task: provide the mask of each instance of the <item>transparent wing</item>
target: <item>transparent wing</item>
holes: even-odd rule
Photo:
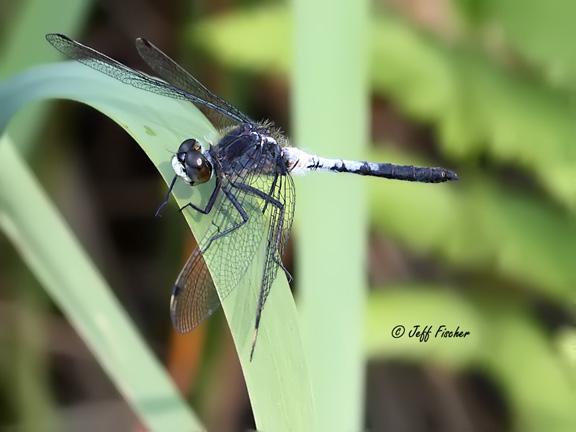
[[[224,299],[235,289],[242,279],[256,255],[263,236],[263,221],[262,216],[252,197],[244,193],[235,193],[234,197],[250,217],[244,224],[241,214],[225,194],[221,193],[219,201],[213,209],[214,214],[211,227],[201,240],[197,249],[193,252],[180,273],[173,289],[170,306],[173,325],[180,332],[190,331],[216,310],[220,304],[220,298]],[[218,234],[235,227],[237,228],[227,235],[214,239]],[[230,193],[231,187],[224,180],[223,189]],[[215,277],[215,284],[208,269],[210,268]]]
[[[230,118],[235,121],[241,121],[233,112],[229,112],[220,106],[193,94],[139,71],[132,69],[113,59],[62,34],[51,33],[46,35],[47,41],[59,51],[69,58],[79,61],[87,66],[133,87],[171,98],[189,101],[206,107],[216,111]]]
[[[250,218],[243,225],[241,214],[223,192],[214,209],[215,213],[211,228],[204,236],[184,267],[176,282],[171,300],[171,313],[173,324],[177,330],[183,332],[191,330],[218,308],[221,299],[225,298],[232,292],[242,279],[259,250],[262,241],[266,239],[266,246],[257,315],[260,315],[281,262],[281,257],[287,242],[293,219],[295,196],[293,179],[286,173],[275,175],[257,175],[270,161],[262,155],[260,147],[253,147],[243,156],[254,161],[253,169],[232,173],[224,178],[222,188],[235,199]],[[214,240],[215,236],[235,226],[239,227],[226,235]],[[207,268],[212,270],[217,281],[214,285]],[[241,189],[244,185],[255,189]]]
[[[254,122],[240,111],[213,93],[172,59],[157,47],[147,40],[143,38],[138,38],[135,43],[137,50],[142,58],[155,73],[161,78],[165,80],[169,83],[191,94],[220,108],[218,112],[226,112],[229,118],[234,118],[238,123]]]
[[[196,248],[186,262],[179,275],[173,288],[170,305],[170,312],[172,321],[176,330],[180,332],[186,332],[191,330],[217,310],[220,305],[220,301],[210,274],[199,248]]]
[[[227,175],[230,182],[234,187],[233,193],[248,193],[257,203],[262,219],[263,230],[267,239],[267,248],[262,276],[258,315],[263,307],[279,267],[283,267],[281,259],[287,243],[293,220],[295,201],[295,190],[293,180],[286,168],[281,156],[281,146],[272,150],[266,146],[254,145],[247,148],[240,142],[235,142],[236,134],[239,138],[245,132],[238,128],[237,133],[231,132],[227,137],[232,138],[227,145],[220,144],[214,149],[220,159],[227,161]],[[266,124],[261,124],[260,133],[267,134],[272,129]],[[282,136],[275,136],[277,142],[284,141]]]
[[[259,310],[258,315],[263,308],[280,266],[282,266],[282,256],[285,250],[293,221],[295,202],[295,189],[292,177],[288,174],[278,175],[276,182],[274,178],[259,176],[253,179],[251,183],[259,190],[267,193],[268,198],[262,200],[265,204],[265,211],[263,215],[267,229],[266,231],[268,248],[266,254],[262,278],[259,302],[258,306]]]
[[[285,251],[292,225],[294,216],[295,204],[295,186],[292,178],[289,173],[281,177],[281,182],[273,196],[284,205],[284,220],[282,226],[278,226],[279,234],[279,243],[278,252],[281,256]]]

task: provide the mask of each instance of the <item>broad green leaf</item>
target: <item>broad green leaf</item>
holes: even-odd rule
[[[2,371],[8,374],[6,388],[19,388],[13,397],[9,398],[18,413],[18,421],[22,431],[35,431],[42,427],[46,429],[59,429],[56,425],[58,415],[54,399],[49,388],[49,371],[47,367],[48,361],[42,322],[38,318],[46,307],[44,300],[46,296],[31,295],[23,289],[15,291],[18,304],[31,311],[18,315],[18,330],[11,329],[13,335],[23,331],[25,336],[15,336],[15,350],[8,348],[6,353],[16,365],[16,373],[12,373],[14,367],[4,367]],[[45,33],[58,29],[58,31],[73,34],[81,25],[92,1],[88,0],[54,0],[47,2],[43,0],[27,0],[19,2],[4,2],[1,8],[3,13],[10,11],[15,15],[9,17],[5,16],[1,21],[3,25],[0,47],[0,81],[34,64],[56,58],[56,52],[47,50],[45,44],[40,43]],[[19,142],[20,149],[29,150],[37,133],[43,122],[44,107],[35,106],[10,124],[10,136]]]
[[[19,251],[27,264],[52,298],[65,314],[92,351],[104,369],[144,423],[152,430],[180,429],[201,430],[201,426],[182,400],[166,373],[142,340],[102,278],[45,194],[40,185],[21,158],[8,136],[4,135],[0,143],[0,227]],[[60,65],[33,70],[4,83],[0,88],[0,99],[3,103],[0,113],[0,125],[4,126],[14,112],[23,104],[39,98],[60,96],[68,93],[69,97],[76,91],[78,99],[99,93],[101,102],[106,101],[105,92],[97,90],[98,82],[89,80],[92,73],[85,75],[79,65]],[[122,109],[117,100],[108,98],[108,105]],[[127,119],[129,125],[134,119]]]
[[[320,420],[318,431],[355,431],[363,429],[365,362],[361,345],[362,323],[366,288],[365,263],[367,236],[367,210],[364,187],[351,176],[333,176],[318,172],[297,180],[299,191],[297,202],[298,231],[297,256],[299,304],[302,311],[302,323]],[[295,21],[293,79],[294,142],[306,150],[332,157],[352,157],[361,153],[368,140],[368,53],[366,39],[369,6],[366,0],[341,3],[337,7],[330,1],[297,0],[293,8]],[[274,41],[284,36],[285,25],[280,24],[279,29],[272,32]]]
[[[195,421],[182,406],[173,389],[166,381],[152,360],[129,361],[131,353],[144,350],[130,325],[122,316],[108,290],[61,221],[56,216],[29,175],[21,167],[18,175],[28,179],[35,204],[20,200],[22,191],[7,187],[2,189],[3,209],[3,225],[46,288],[62,308],[141,416],[151,421],[158,417],[163,430],[195,430]],[[4,126],[15,111],[28,102],[49,98],[70,99],[85,103],[104,113],[127,131],[143,149],[167,182],[174,176],[168,160],[182,140],[192,136],[205,143],[216,140],[216,131],[193,105],[134,89],[76,63],[68,63],[43,67],[21,75],[4,84],[0,91],[3,106],[0,112],[0,127]],[[249,356],[258,286],[248,276],[224,303],[224,309],[238,350],[258,428],[265,430],[307,430],[315,423],[313,403],[304,356],[298,332],[296,308],[284,276],[279,275],[270,294],[263,316],[254,361],[250,364]],[[207,199],[211,184],[195,189],[179,183],[173,192],[180,207],[191,200]],[[197,239],[210,224],[210,218],[183,212]],[[5,142],[1,148],[13,162],[19,159]],[[62,259],[47,246],[56,244],[63,247]],[[250,274],[261,269],[262,263],[256,260]],[[43,222],[32,227],[32,218]],[[41,211],[47,214],[45,219],[36,215]],[[170,427],[169,419],[181,427]],[[2,173],[10,179],[9,170]],[[141,370],[143,362],[148,369]]]
[[[235,13],[194,27],[193,31],[204,46],[227,61],[246,68],[288,74],[292,66],[291,59],[296,56],[292,71],[294,79],[295,142],[303,148],[330,156],[354,157],[362,153],[361,148],[367,141],[367,60],[366,39],[367,3],[355,2],[336,8],[325,2],[302,2],[293,4],[298,30],[293,35],[287,9],[274,6]],[[358,430],[362,413],[363,363],[359,337],[363,299],[366,220],[362,186],[352,178],[319,175],[298,179],[297,218],[299,236],[298,249],[298,280],[304,329],[321,425],[324,430]],[[292,36],[295,44],[294,54],[291,49]],[[342,351],[342,343],[348,346]]]

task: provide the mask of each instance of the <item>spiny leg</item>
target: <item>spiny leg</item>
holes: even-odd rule
[[[260,198],[265,201],[273,205],[279,209],[283,207],[282,203],[276,199],[255,187],[241,183],[236,182],[232,182],[231,185],[236,188],[245,192],[253,195]]]
[[[284,215],[285,213],[284,204],[277,200],[271,196],[252,186],[239,183],[232,183],[232,186],[239,189],[256,196],[260,198],[265,201],[266,205],[269,203],[279,209],[280,213],[280,220],[278,234],[277,245],[281,245],[279,240],[281,236],[282,228],[284,221]],[[287,278],[290,283],[293,279],[291,275],[282,263],[279,250],[277,250],[278,256],[274,257],[275,262],[280,266],[285,273]],[[277,176],[275,180],[276,182]]]
[[[268,192],[268,196],[271,197],[273,193],[277,183],[279,176],[279,175],[280,174],[276,173],[270,188],[270,191]],[[266,200],[263,208],[262,213],[265,214],[268,205],[268,201]]]
[[[179,176],[174,176],[169,186],[169,188],[167,192],[163,201],[156,211],[155,213],[155,217],[161,217],[161,212],[164,207],[168,204],[171,192],[174,187],[176,181],[178,177]]]
[[[205,253],[214,241],[220,238],[229,234],[238,229],[248,222],[249,218],[248,214],[234,195],[229,191],[223,188],[222,190],[226,198],[228,198],[241,217],[242,221],[230,227],[223,231],[216,234],[209,239],[207,245],[202,249],[202,253]]]
[[[216,182],[207,204],[205,208],[203,209],[197,206],[190,202],[178,210],[181,212],[188,207],[190,207],[195,210],[202,214],[209,214],[214,205],[217,198],[218,193],[221,189],[221,182],[219,177],[216,177]]]

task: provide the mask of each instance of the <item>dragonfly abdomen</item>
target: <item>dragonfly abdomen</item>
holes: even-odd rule
[[[338,172],[345,172],[362,175],[407,181],[430,183],[434,183],[457,180],[457,175],[453,172],[444,168],[434,167],[421,167],[406,165],[399,165],[388,163],[374,163],[362,161],[335,160],[329,159],[322,161],[328,163],[327,170]]]
[[[436,183],[454,180],[458,180],[457,174],[452,171],[443,168],[433,167],[421,167],[406,165],[399,165],[388,163],[376,163],[364,161],[357,161],[327,158],[315,155],[309,154],[299,149],[285,146],[283,156],[286,164],[290,172],[294,174],[302,174],[309,171],[324,171],[339,172],[407,181],[430,183]]]

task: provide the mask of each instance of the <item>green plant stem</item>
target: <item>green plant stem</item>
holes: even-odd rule
[[[130,346],[131,340],[124,343],[114,339],[125,331],[130,339],[131,325],[124,317],[122,322],[108,324],[110,315],[103,308],[110,305],[114,319],[117,310],[109,298],[109,293],[98,293],[104,289],[101,280],[77,246],[68,248],[65,242],[53,241],[53,234],[65,230],[69,242],[76,242],[63,225],[50,229],[54,210],[43,210],[49,204],[46,199],[35,195],[19,203],[25,193],[8,185],[19,184],[12,171],[3,173],[2,191],[8,198],[0,206],[3,213],[3,228],[9,232],[34,271],[90,346],[140,415],[159,415],[160,408],[146,403],[151,397],[148,386],[160,379],[153,370],[139,372],[138,367],[149,360],[138,361],[125,371],[127,364],[109,364],[109,358],[103,355],[112,343],[117,350],[138,352]],[[247,275],[226,300],[223,305],[243,370],[257,426],[260,430],[289,431],[316,430],[316,414],[308,372],[298,326],[298,315],[284,274],[280,271],[272,288],[263,314],[254,360],[249,362],[259,284],[253,282],[263,269],[262,260],[257,257]],[[164,97],[130,87],[74,62],[42,67],[19,76],[0,87],[0,99],[4,100],[0,112],[0,128],[4,126],[15,112],[23,105],[39,99],[62,98],[83,102],[101,111],[120,125],[137,141],[168,183],[175,175],[168,161],[183,139],[195,137],[206,144],[217,139],[216,131],[192,104]],[[198,202],[208,198],[211,186],[192,188],[179,182],[172,192],[180,208],[192,200]],[[211,217],[184,212],[187,221],[197,238],[201,238],[206,229],[211,226]],[[51,256],[45,251],[39,256],[38,241],[46,247],[50,244],[60,253],[71,255],[67,259]],[[163,393],[167,386],[159,383],[160,398],[168,403],[177,397]],[[94,289],[96,296],[104,296],[107,305],[99,305],[88,298]],[[78,278],[61,285],[50,275],[65,278]],[[69,309],[66,302],[81,301],[83,306]],[[191,427],[164,427],[163,430],[195,430]],[[132,381],[137,373],[144,382],[151,376],[151,383]],[[9,205],[20,205],[17,213],[8,212]],[[92,277],[91,286],[80,283],[87,277]],[[83,262],[82,267],[69,262],[69,258]],[[19,221],[19,212],[30,211]],[[183,413],[184,418],[191,418],[190,414]],[[44,218],[43,211],[52,216]],[[34,226],[32,220],[41,221]],[[75,314],[82,310],[81,318]],[[92,334],[83,330],[95,330]],[[20,227],[25,220],[28,225]],[[147,413],[146,406],[153,411]]]
[[[4,136],[0,143],[0,226],[21,253],[25,261],[58,305],[62,308],[77,330],[89,345],[103,367],[111,377],[147,426],[152,430],[202,430],[200,424],[186,406],[159,364],[143,342],[102,278],[92,264],[56,210],[47,199],[39,184],[16,152],[8,138]],[[97,315],[93,311],[105,311],[106,315]]]
[[[346,176],[318,175],[299,180],[297,213],[299,233],[298,252],[298,284],[301,295],[302,321],[321,423],[319,430],[342,431],[362,430],[364,359],[361,341],[364,304],[367,215],[364,187],[361,180]],[[294,4],[295,18],[294,44],[295,58],[293,73],[295,141],[300,147],[329,156],[353,157],[360,155],[367,139],[367,71],[366,30],[368,26],[368,1],[358,1],[335,4],[328,1],[297,0]]]

